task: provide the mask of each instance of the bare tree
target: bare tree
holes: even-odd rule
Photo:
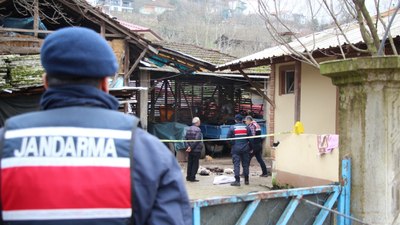
[[[228,16],[224,13],[229,7],[229,1],[201,0],[203,1],[187,1],[181,0],[176,2],[174,10],[166,11],[159,15],[146,15],[140,14],[139,10],[132,13],[112,12],[113,15],[121,19],[140,25],[152,28],[156,32],[165,40],[179,43],[194,44],[203,47],[217,49],[225,53],[239,57],[245,56],[257,51],[264,49],[273,43],[268,34],[263,28],[263,20],[256,14],[245,15],[238,12],[234,12]],[[243,43],[236,45],[224,45],[219,41],[223,35],[227,36],[231,40],[238,40]],[[137,7],[141,7],[138,2]]]
[[[380,0],[374,0],[375,7],[375,11],[368,10],[365,0],[304,0],[302,9],[308,13],[307,18],[311,21],[317,20],[323,16],[328,15],[333,26],[329,31],[337,36],[337,40],[340,51],[339,56],[345,59],[348,48],[343,48],[343,44],[352,49],[359,52],[372,55],[376,55],[380,54],[379,50],[385,40],[381,40],[378,31],[378,26],[382,26],[388,33],[388,38],[393,54],[398,54],[394,44],[392,36],[390,34],[390,27],[382,17],[381,9],[384,7]],[[291,26],[287,19],[282,15],[282,11],[289,4],[282,4],[282,1],[276,0],[258,0],[259,4],[259,13],[263,19],[269,33],[276,43],[277,43],[294,58],[319,68],[319,64],[314,56],[315,51],[320,51],[316,47],[315,43],[317,32],[316,28],[312,26],[312,37],[305,38],[301,38],[304,34],[297,32],[295,27]],[[351,38],[348,35],[347,31],[353,28],[358,25],[362,39],[366,46],[365,48],[352,44]],[[284,35],[291,35],[291,41]],[[322,52],[328,56],[330,53]],[[337,56],[338,53],[331,53]],[[372,13],[377,14],[372,17]],[[392,16],[398,12],[396,11]]]
[[[67,16],[61,5],[58,1],[50,0],[13,0],[14,7],[18,12],[19,14],[27,16],[34,16],[36,6],[38,9],[38,13],[41,20],[46,20],[51,23],[55,24],[59,24],[59,21],[62,20],[70,24],[74,22],[71,18]],[[70,4],[81,4],[80,0],[75,0],[70,2]],[[45,12],[44,8],[51,9],[46,11]]]

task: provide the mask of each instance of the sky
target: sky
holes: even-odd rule
[[[324,23],[328,22],[329,18],[330,18],[328,12],[322,7],[321,9],[322,0],[296,0],[296,4],[293,4],[294,0],[276,0],[277,4],[278,10],[285,12],[289,12],[302,14],[311,20],[310,1],[314,12],[318,12],[316,16],[318,20]],[[383,12],[395,7],[398,2],[395,0],[376,0],[380,6],[380,11]],[[251,8],[250,12],[257,13],[258,9],[258,0],[245,0],[249,8]],[[372,15],[376,14],[375,0],[365,0],[367,7]],[[274,0],[261,0],[264,2],[270,7],[271,11],[275,11],[274,8]],[[338,4],[342,4],[344,0],[327,0],[334,5],[338,6]]]

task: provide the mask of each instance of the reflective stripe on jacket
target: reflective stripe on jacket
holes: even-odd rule
[[[251,132],[249,128],[244,124],[243,123],[239,123],[239,124],[232,125],[229,130],[228,133],[227,137],[230,138],[237,138],[251,136]],[[232,144],[232,150],[231,148],[232,153],[234,153],[240,151],[248,151],[251,143],[251,140],[249,139],[242,139],[240,140],[235,140],[231,142]]]
[[[3,220],[10,224],[39,224],[43,225],[90,224],[102,225],[111,224],[129,224],[132,211],[131,198],[131,173],[129,153],[133,117],[114,111],[100,108],[74,106],[26,114],[9,119],[6,123],[3,144],[3,157],[1,161],[1,199]],[[133,178],[134,182],[134,215],[136,224],[191,224],[191,210],[179,166],[173,156],[159,140],[139,128],[135,134]]]

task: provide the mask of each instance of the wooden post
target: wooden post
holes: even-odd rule
[[[148,89],[146,90],[142,90],[140,91],[139,108],[140,106],[139,114],[142,128],[145,130],[147,130],[148,124]],[[150,75],[149,71],[141,70],[139,73],[139,78],[140,86],[143,87],[149,88],[150,84]]]
[[[263,99],[263,118],[265,119],[265,123],[267,127],[267,134],[269,134],[269,125],[270,127],[269,118],[269,114],[268,112],[269,108],[270,108],[266,99]],[[270,138],[266,138],[263,142],[263,156],[271,156],[269,147],[270,145]],[[264,79],[264,92],[268,97],[268,86],[267,79]],[[271,72],[272,74],[272,69]]]
[[[203,103],[204,95],[204,83],[202,83],[201,90],[201,107],[203,107],[204,101]]]
[[[191,96],[192,94],[191,99],[191,106],[190,104],[191,112],[193,110],[194,102],[194,86],[192,83]]]
[[[265,99],[267,100],[269,104],[271,104],[272,107],[275,107],[275,103],[266,95],[265,94],[258,86],[254,81],[252,81],[250,77],[241,69],[237,70],[239,71],[250,84],[250,85],[254,87],[259,94]]]
[[[124,61],[123,72],[124,74],[128,72],[130,68],[129,69],[130,63],[130,47],[128,42],[126,41],[125,40],[124,52],[125,50]]]
[[[35,37],[38,37],[39,25],[39,0],[35,0],[34,3],[34,13],[33,18],[34,16],[34,22],[33,26],[34,34]]]
[[[175,93],[176,97],[175,104],[175,117],[174,115],[175,119],[174,118],[175,122],[178,121],[179,116],[179,112],[181,108],[181,94],[180,90],[181,86],[181,83],[179,79],[175,79]]]
[[[294,122],[299,121],[300,121],[301,117],[301,63],[300,61],[296,61],[295,64],[295,71],[294,84],[295,102],[295,111]]]
[[[168,81],[169,80],[165,80],[165,88],[164,86],[165,90],[164,89],[165,93],[165,97],[164,102],[165,100],[164,104],[165,102],[165,121],[168,121],[168,84],[169,86]]]
[[[275,102],[276,81],[276,78],[279,77],[279,73],[276,69],[276,64],[271,64],[271,70],[269,79],[267,83],[267,89],[269,94],[268,95],[273,102]],[[266,110],[265,114],[265,118],[267,121],[268,134],[271,134],[275,133],[275,109],[269,105],[267,103],[264,107],[265,111]],[[272,156],[274,156],[272,149],[268,148],[274,143],[274,137],[272,136],[270,137],[269,138],[269,143],[266,143],[267,151],[267,155]]]
[[[129,82],[130,76],[134,71],[136,69],[140,62],[146,54],[147,52],[147,48],[142,51],[142,52],[138,57],[132,66],[129,70],[130,71],[124,71],[125,75],[124,73],[124,85],[128,86]]]
[[[100,33],[102,37],[105,37],[106,30],[105,27],[105,23],[106,22],[102,21],[100,27]]]
[[[153,122],[155,121],[155,88],[152,88],[151,91],[151,106],[150,117],[150,121]],[[154,87],[155,83],[154,81],[150,81],[151,88],[152,87]]]

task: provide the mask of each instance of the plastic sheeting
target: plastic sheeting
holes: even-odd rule
[[[33,29],[34,20],[33,17],[23,18],[19,18],[7,17],[2,20],[0,20],[0,25],[4,27],[10,28],[29,29]],[[40,21],[39,22],[39,30],[47,30],[46,26]],[[43,34],[39,34],[38,36],[42,38],[43,38],[47,35]],[[35,34],[31,33],[21,33],[24,34],[33,36]]]
[[[176,140],[183,140],[185,139],[186,131],[187,130],[189,126],[180,123],[174,122],[164,122],[166,123],[149,124],[148,131],[150,133],[161,139]],[[186,149],[185,148],[185,143],[183,142],[176,142],[178,143],[174,143],[175,149],[176,150]]]
[[[3,127],[4,125],[5,120],[13,116],[28,112],[37,111],[39,110],[39,103],[41,95],[39,94],[40,95],[21,96],[5,97],[1,97],[0,100],[0,127]]]

